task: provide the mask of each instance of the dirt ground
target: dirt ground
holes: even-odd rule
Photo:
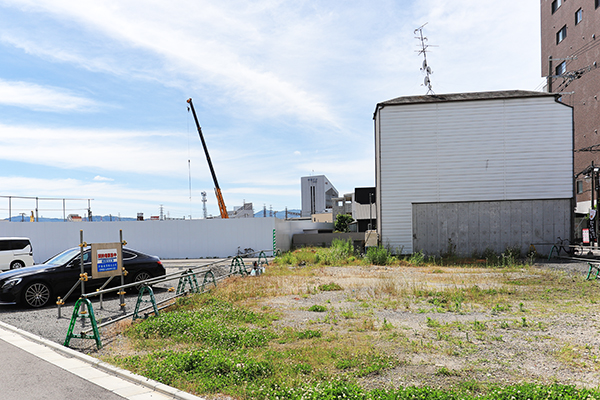
[[[453,311],[432,304],[431,297],[420,299],[410,295],[422,291],[438,292],[476,286],[482,290],[503,290],[509,281],[517,282],[524,278],[555,279],[570,281],[595,292],[600,282],[585,280],[586,264],[539,264],[533,268],[507,272],[500,269],[478,269],[423,267],[332,267],[320,269],[319,274],[306,280],[306,294],[281,296],[260,300],[257,305],[270,307],[280,312],[282,317],[276,324],[302,329],[334,329],[342,334],[349,331],[371,330],[374,346],[401,359],[400,367],[362,378],[362,383],[367,387],[424,385],[447,388],[458,385],[486,383],[506,384],[524,382],[572,384],[583,387],[597,387],[600,383],[599,367],[600,343],[598,319],[600,311],[594,300],[585,298],[545,299],[543,295],[511,304],[511,298],[495,306],[465,303]],[[342,291],[320,291],[311,289],[333,281],[342,287]],[[318,315],[307,310],[313,305],[328,305],[328,315]],[[528,286],[510,285],[509,290],[528,291]],[[555,285],[545,290],[557,290]],[[394,297],[404,299],[393,302]],[[297,293],[303,293],[300,285]]]
[[[555,383],[574,385],[581,387],[597,387],[600,383],[600,347],[599,322],[600,281],[585,281],[587,264],[558,263],[540,263],[531,267],[506,269],[498,268],[350,266],[317,268],[310,275],[242,278],[264,280],[267,295],[251,299],[250,304],[258,309],[275,311],[280,317],[275,323],[279,328],[291,327],[298,330],[315,329],[340,337],[367,337],[374,349],[399,360],[398,366],[359,379],[365,388],[412,386],[426,386],[449,388],[460,386],[473,389],[482,384]],[[444,303],[444,293],[467,293],[481,294],[474,299],[465,298],[452,304]],[[112,340],[100,354],[118,354],[120,340]],[[320,290],[319,285],[336,283],[342,290]],[[312,305],[325,305],[327,312],[308,311]]]

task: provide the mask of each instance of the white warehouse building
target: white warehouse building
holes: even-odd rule
[[[532,243],[540,250],[541,243],[555,243],[558,237],[571,238],[573,186],[573,109],[560,102],[560,95],[525,90],[402,97],[379,103],[374,113],[375,127],[377,225],[381,243],[397,252],[412,253],[418,251],[437,255],[452,251],[460,255],[476,255],[489,248],[499,253],[510,247],[519,247],[524,254]]]

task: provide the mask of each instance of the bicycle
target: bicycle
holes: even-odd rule
[[[237,252],[237,256],[244,258],[250,256],[255,253],[254,249],[250,248],[244,248],[242,252],[240,249],[242,247],[238,246]]]

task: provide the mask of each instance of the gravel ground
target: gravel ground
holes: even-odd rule
[[[402,363],[397,367],[361,378],[361,384],[366,388],[399,387],[412,385],[449,388],[467,382],[475,384],[557,383],[585,387],[600,387],[600,309],[595,302],[588,303],[583,300],[566,301],[557,308],[538,300],[510,304],[510,309],[495,312],[488,307],[472,307],[467,305],[459,312],[437,311],[427,302],[401,304],[397,306],[366,308],[377,296],[375,290],[385,289],[387,283],[427,289],[478,286],[481,290],[499,288],[496,282],[508,279],[515,281],[544,276],[543,271],[550,269],[564,271],[566,277],[575,280],[586,277],[588,269],[587,261],[551,260],[539,260],[531,270],[504,272],[499,268],[475,273],[459,268],[448,267],[442,272],[435,267],[327,267],[304,282],[304,289],[335,281],[344,291],[317,291],[307,295],[292,295],[273,297],[259,301],[256,307],[270,307],[282,316],[274,324],[299,330],[311,329],[326,332],[334,329],[339,336],[351,331],[373,331],[372,345],[394,355]],[[312,305],[325,305],[331,315],[339,319],[336,323],[308,311]],[[377,335],[385,331],[382,325],[385,321],[392,326],[391,333],[398,335],[396,339]],[[598,281],[589,281],[584,286],[588,288],[598,287]],[[371,322],[374,327],[366,329],[363,321]]]
[[[62,307],[60,319],[57,307],[48,307],[41,309],[30,309],[15,305],[0,305],[0,320],[4,322],[29,332],[33,333],[60,344],[64,343],[69,326],[74,307],[74,301],[70,301]],[[92,300],[96,317],[100,324],[109,319],[115,319],[134,311],[137,300],[137,294],[127,294],[125,312],[120,309],[118,296],[114,295],[104,296],[102,307],[97,297]],[[567,271],[587,275],[588,267],[588,262],[554,259],[550,262],[540,261],[535,264],[540,267]],[[168,274],[207,264],[211,260],[162,260]],[[153,289],[157,303],[172,297],[176,293],[168,291],[169,287],[177,287],[178,280],[175,280],[155,285]],[[217,279],[229,273],[230,260],[226,260],[220,265],[213,266],[213,271]],[[70,347],[82,350],[89,350],[90,346],[94,345],[93,341],[87,340],[73,339]],[[78,333],[91,327],[88,321],[84,319],[84,323],[78,322],[73,332]],[[199,274],[199,284],[202,284],[203,274]],[[247,265],[253,260],[247,260]]]
[[[47,307],[40,309],[31,309],[15,305],[0,305],[0,320],[6,323],[60,344],[64,343],[69,327],[75,304],[75,297],[63,306],[59,315],[58,308],[54,306]],[[91,298],[96,318],[99,324],[110,319],[115,319],[127,314],[134,312],[137,301],[137,293],[127,293],[125,300],[125,311],[121,310],[119,296],[111,294],[105,296],[101,305],[98,297]],[[208,264],[214,260],[162,260],[168,275],[179,271],[183,272],[191,268]],[[169,291],[170,287],[177,288],[178,279],[169,281],[152,286],[157,304],[175,295],[175,291]],[[79,339],[71,339],[70,347],[85,352],[89,352],[95,349],[95,340]],[[231,260],[226,260],[222,263],[210,267],[217,280],[229,273]],[[78,334],[92,327],[88,320],[83,318],[83,323],[78,320],[73,333]],[[197,276],[198,284],[202,285],[204,277],[204,272],[199,272]],[[142,307],[151,306],[149,302],[142,305]],[[207,271],[204,268],[197,271]],[[149,296],[144,296],[144,299],[149,299]],[[100,329],[102,337],[104,330]],[[250,262],[246,261],[246,266]]]

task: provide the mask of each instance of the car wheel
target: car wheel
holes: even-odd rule
[[[133,282],[138,282],[150,279],[152,278],[152,275],[145,271],[139,271],[134,277]],[[142,286],[141,283],[140,285],[136,285],[135,288],[138,292]]]
[[[30,284],[24,289],[23,294],[23,300],[26,305],[33,308],[37,308],[42,307],[48,304],[51,297],[51,289],[46,283],[40,282],[35,282]]]
[[[10,269],[16,269],[25,267],[25,265],[23,261],[17,260],[15,261],[13,261],[10,265]]]

